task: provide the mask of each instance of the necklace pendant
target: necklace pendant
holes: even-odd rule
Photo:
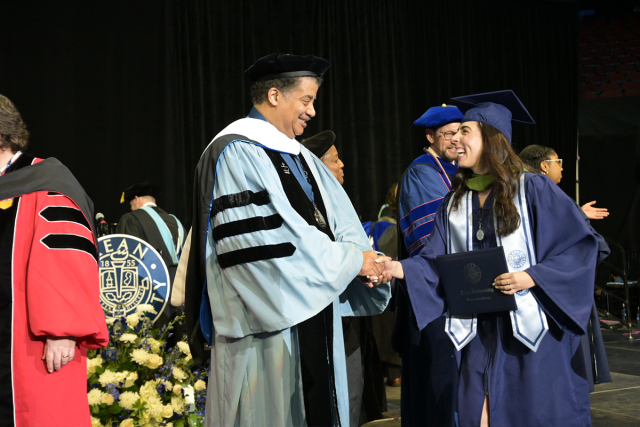
[[[483,240],[485,235],[481,228],[479,229],[476,234],[477,239],[481,241],[482,240]]]
[[[325,229],[327,226],[326,222],[323,216],[314,203],[314,215],[315,219],[318,224],[323,229]]]

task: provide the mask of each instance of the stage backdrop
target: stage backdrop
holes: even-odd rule
[[[636,261],[640,250],[640,99],[636,97],[606,99],[585,99],[580,101],[579,139],[580,169],[579,173],[580,183],[580,205],[596,199],[596,206],[609,208],[610,215],[605,219],[591,222],[594,228],[603,235],[621,244],[628,250],[637,253],[633,257]]]
[[[567,160],[575,158],[578,90],[577,75],[578,26],[577,2],[567,1],[354,1],[330,0],[319,2],[275,1],[206,1],[153,0],[94,2],[26,1],[1,3],[0,12],[3,16],[0,69],[0,92],[12,99],[20,110],[32,134],[31,152],[42,157],[54,156],[70,167],[109,222],[115,222],[126,208],[118,204],[122,189],[138,181],[155,180],[164,188],[157,204],[190,224],[193,170],[202,151],[217,133],[230,122],[246,115],[251,107],[248,94],[249,83],[242,73],[255,59],[273,52],[320,55],[330,60],[331,67],[318,94],[317,113],[301,139],[330,128],[338,135],[337,146],[345,165],[345,187],[364,222],[375,217],[387,191],[426,144],[424,134],[411,123],[430,107],[448,102],[451,96],[513,88],[538,123],[514,129],[514,147],[535,143],[552,146]],[[574,162],[566,161],[563,188],[573,197]]]

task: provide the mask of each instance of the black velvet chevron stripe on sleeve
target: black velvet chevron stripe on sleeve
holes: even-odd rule
[[[74,222],[79,224],[91,231],[91,228],[84,215],[80,210],[71,207],[57,206],[49,206],[40,211],[40,216],[49,222]]]
[[[216,241],[218,241],[224,238],[249,233],[264,230],[270,230],[279,228],[284,222],[283,218],[278,213],[267,217],[259,216],[218,225],[213,229],[213,236]]]
[[[247,263],[272,259],[288,257],[294,254],[296,247],[290,243],[280,243],[282,244],[266,245],[237,250],[222,254],[218,254],[218,261],[223,269]]]
[[[269,194],[267,190],[263,190],[259,192],[255,193],[249,190],[241,192],[222,196],[214,200],[212,204],[212,215],[214,216],[223,211],[230,208],[245,206],[252,204],[260,206],[269,203],[270,199]]]
[[[97,249],[89,239],[81,236],[70,234],[50,234],[41,239],[42,244],[50,249],[57,250],[74,250],[86,252],[97,259]]]

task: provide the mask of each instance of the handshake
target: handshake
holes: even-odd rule
[[[392,261],[390,257],[380,256],[375,251],[363,251],[363,265],[358,275],[358,279],[363,282],[366,286],[371,288],[380,284],[388,282],[392,279],[391,268],[391,263]]]

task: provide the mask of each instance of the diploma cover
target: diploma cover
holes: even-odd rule
[[[517,304],[514,296],[504,294],[493,286],[494,279],[500,275],[509,272],[507,265],[503,247],[499,247],[438,256],[436,258],[440,274],[440,279],[443,285],[450,315],[456,316],[505,311],[517,310]]]

